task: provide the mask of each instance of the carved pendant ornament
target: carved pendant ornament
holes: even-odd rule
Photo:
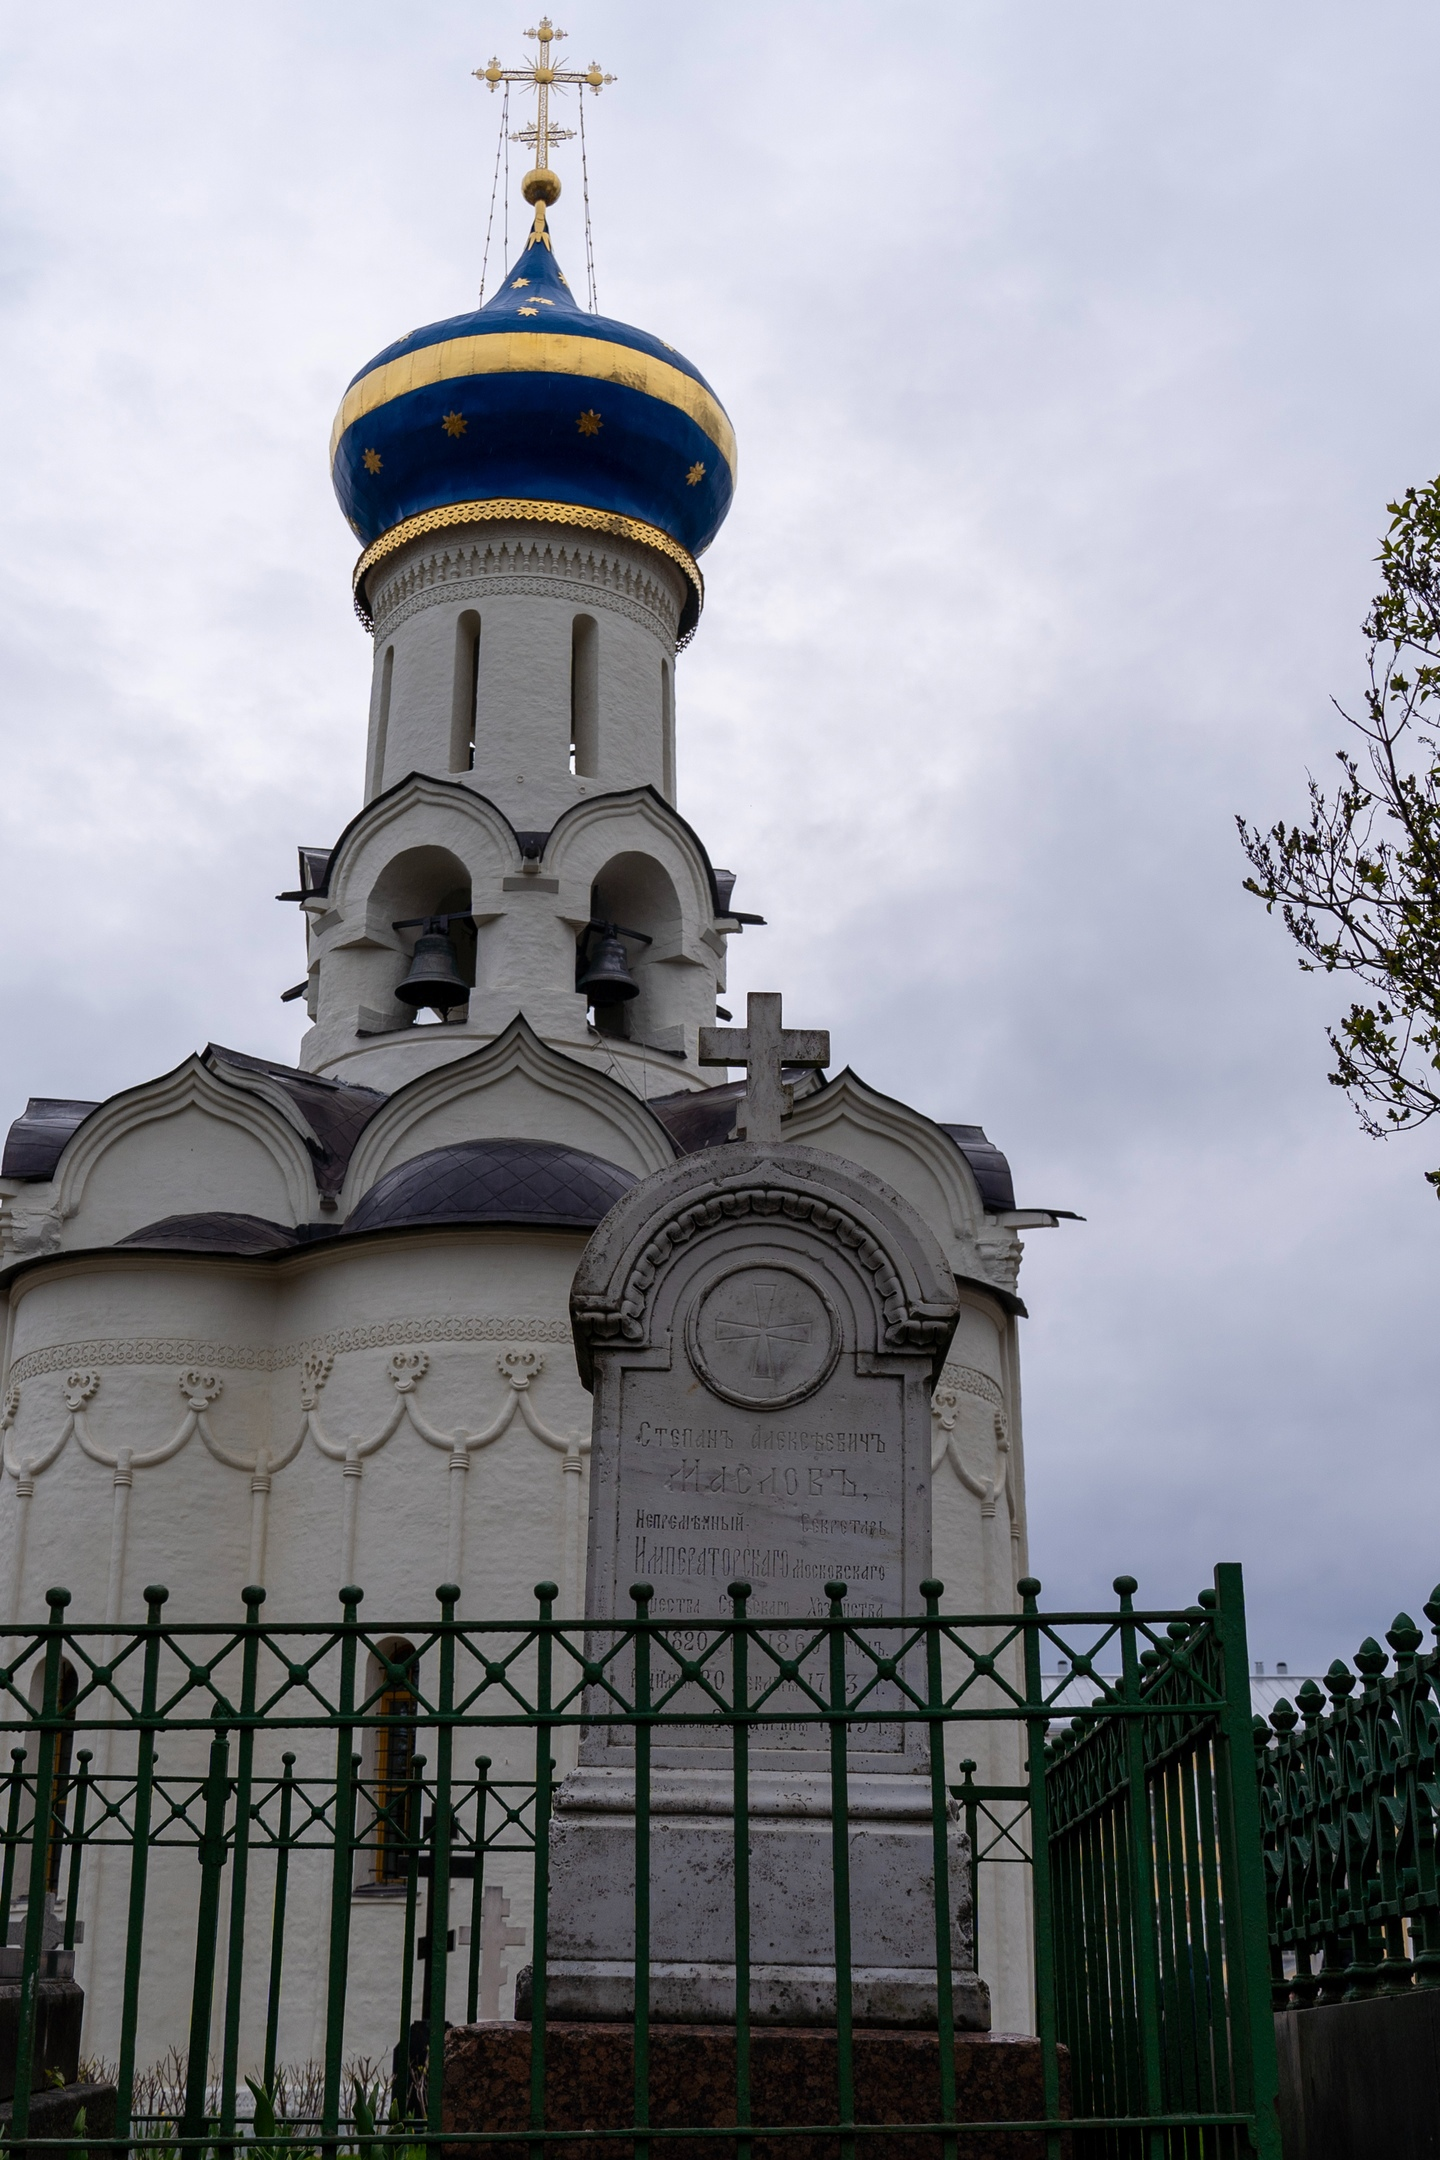
[[[982,1519],[994,1519],[1002,1496],[1006,1501],[1013,1531],[1016,1518],[1008,1424],[1001,1389],[991,1378],[973,1368],[947,1363],[936,1383],[930,1403],[934,1432],[931,1461],[933,1474],[947,1463],[965,1490],[979,1500]],[[962,1421],[974,1431],[988,1431],[993,1447],[993,1462],[988,1474],[976,1475],[967,1462],[959,1440]],[[962,1417],[966,1404],[971,1405],[972,1416]]]
[[[100,1366],[74,1366],[61,1380],[63,1415],[56,1429],[36,1446],[22,1444],[18,1429],[25,1383],[12,1378],[0,1414],[4,1469],[15,1481],[18,1510],[10,1602],[18,1612],[29,1506],[39,1478],[58,1461],[72,1435],[85,1456],[110,1471],[116,1499],[107,1621],[119,1619],[130,1492],[136,1471],[154,1469],[172,1460],[196,1436],[218,1463],[248,1477],[252,1496],[249,1581],[263,1582],[269,1501],[274,1475],[295,1461],[308,1438],[322,1456],[341,1465],[343,1495],[340,1580],[353,1578],[359,1487],[364,1465],[407,1424],[423,1442],[448,1456],[449,1528],[447,1559],[451,1579],[457,1579],[463,1559],[463,1490],[472,1455],[501,1438],[518,1419],[534,1439],[562,1456],[564,1469],[579,1476],[589,1437],[556,1431],[538,1414],[529,1390],[545,1369],[545,1356],[537,1349],[511,1345],[494,1359],[503,1390],[497,1411],[478,1427],[443,1431],[424,1415],[418,1396],[432,1364],[429,1350],[416,1347],[395,1348],[384,1367],[392,1398],[371,1429],[339,1438],[327,1429],[321,1403],[334,1367],[334,1350],[310,1347],[299,1357],[299,1417],[291,1437],[278,1449],[261,1442],[250,1449],[220,1437],[211,1416],[225,1388],[222,1377],[198,1364],[185,1366],[175,1379],[184,1406],[173,1430],[149,1447],[111,1439],[92,1423],[92,1406],[102,1390]],[[578,1505],[567,1495],[567,1517]]]
[[[218,1462],[249,1475],[277,1472],[293,1461],[308,1435],[331,1460],[346,1461],[372,1456],[407,1421],[425,1442],[459,1457],[491,1443],[508,1430],[518,1411],[534,1438],[568,1456],[588,1452],[588,1440],[553,1432],[536,1414],[527,1390],[545,1368],[544,1356],[532,1349],[508,1349],[496,1360],[496,1369],[509,1388],[495,1417],[479,1431],[440,1432],[421,1414],[413,1396],[432,1362],[426,1350],[393,1351],[385,1369],[397,1397],[382,1425],[368,1437],[339,1442],[327,1435],[319,1411],[320,1398],[334,1365],[333,1353],[311,1351],[302,1358],[299,1386],[301,1417],[294,1437],[277,1453],[261,1444],[248,1455],[220,1441],[207,1414],[223,1393],[223,1379],[194,1367],[181,1371],[177,1385],[186,1405],[177,1428],[169,1438],[146,1451],[122,1444],[110,1451],[91,1431],[87,1407],[101,1387],[102,1373],[93,1369],[72,1369],[61,1384],[65,1415],[56,1436],[33,1454],[23,1455],[13,1434],[22,1404],[22,1383],[11,1383],[0,1416],[0,1433],[4,1434],[4,1468],[18,1480],[33,1480],[55,1463],[72,1433],[86,1456],[112,1470],[152,1468],[169,1461],[196,1432]]]
[[[841,1349],[841,1328],[833,1306],[817,1285],[790,1267],[745,1265],[728,1271],[707,1286],[690,1310],[686,1330],[688,1355],[697,1374],[723,1399],[744,1408],[777,1409],[796,1404],[816,1391],[833,1370]]]

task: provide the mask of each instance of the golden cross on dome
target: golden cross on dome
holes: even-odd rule
[[[486,67],[472,72],[493,90],[501,83],[518,83],[534,89],[537,95],[536,119],[513,133],[511,139],[532,146],[536,163],[521,183],[524,199],[532,204],[555,203],[561,191],[559,177],[550,169],[550,144],[573,136],[574,130],[550,125],[549,96],[552,87],[578,85],[581,97],[587,85],[594,93],[616,80],[593,61],[587,69],[568,70],[555,65],[554,45],[567,34],[554,26],[548,16],[542,16],[538,28],[527,30],[524,34],[537,42],[538,52],[531,65],[506,70],[494,56]]]

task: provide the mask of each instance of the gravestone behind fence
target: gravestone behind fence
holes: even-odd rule
[[[859,2023],[934,2024],[936,2013],[935,1865],[927,1732],[896,1717],[908,1668],[880,1670],[894,1643],[874,1643],[873,1720],[835,1735],[822,1718],[831,1693],[830,1638],[811,1623],[835,1614],[834,1584],[862,1635],[843,1653],[842,1686],[852,1688],[867,1656],[862,1623],[918,1610],[930,1568],[930,1386],[959,1309],[953,1279],[937,1243],[912,1209],[873,1175],[814,1149],[742,1143],[680,1163],[635,1187],[597,1229],[578,1272],[572,1301],[582,1373],[594,1389],[587,1617],[597,1655],[610,1654],[636,1608],[673,1622],[673,1646],[695,1669],[689,1685],[671,1686],[642,1751],[632,1728],[604,1723],[605,1685],[595,1686],[579,1766],[559,1791],[551,1836],[550,2010],[558,2016],[629,2017],[634,1997],[637,1813],[649,1857],[649,2000],[657,2019],[734,2019],[737,1999],[734,1760],[714,1728],[682,1721],[730,1701],[731,1679],[715,1624],[730,1616],[737,1582],[753,1617],[797,1623],[777,1639],[781,1656],[747,1675],[752,1710],[742,1807],[748,1815],[749,2007],[757,2021],[793,2024],[834,2018],[836,1943],[849,1939],[853,2009]],[[967,1851],[957,1823],[947,1849],[956,2022],[987,2027],[988,1997],[973,1968]],[[836,1837],[843,1841],[849,1881],[836,1888]],[[616,1667],[634,1685],[633,1654]]]

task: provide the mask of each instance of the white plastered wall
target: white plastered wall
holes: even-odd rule
[[[39,1471],[22,1509],[13,1475],[0,1514],[0,1579],[25,1613],[40,1609],[49,1584],[71,1587],[75,1621],[140,1620],[145,1586],[163,1582],[174,1620],[237,1618],[254,1557],[257,1498],[264,1501],[266,1617],[324,1621],[346,1579],[365,1585],[365,1619],[422,1622],[448,1573],[461,1583],[460,1614],[524,1618],[538,1580],[557,1580],[566,1612],[581,1607],[590,1402],[576,1375],[566,1310],[582,1233],[405,1232],[256,1265],[97,1256],[53,1263],[23,1279],[14,1295],[6,1461]],[[302,1863],[295,1874],[281,2057],[303,2063],[322,2047],[325,1868]],[[347,2052],[380,2056],[393,2044],[393,1978],[401,1917],[393,1901],[360,1898],[355,1910]],[[88,1878],[80,1978],[88,1996],[87,2052],[115,2054],[126,1883],[124,1866],[101,1861]],[[140,2061],[156,2058],[184,2029],[190,1974],[163,1946],[193,1921],[193,1855],[167,1891],[167,1861],[152,1876],[153,1958],[147,1959]],[[248,2061],[259,2060],[259,1967],[242,2040]],[[199,1743],[167,1742],[166,1769],[200,1768]],[[527,1909],[524,1870],[500,1871],[517,1915]],[[298,1769],[330,1770],[330,1743],[313,1742]],[[265,1907],[266,1862],[251,1883],[257,1913]],[[504,1737],[492,1735],[497,1776],[508,1766]]]

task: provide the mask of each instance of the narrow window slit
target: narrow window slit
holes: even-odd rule
[[[569,770],[578,777],[594,777],[599,771],[599,693],[598,626],[590,615],[575,616],[572,627],[570,746]]]
[[[475,611],[467,609],[457,619],[452,701],[450,770],[457,773],[474,770],[478,730],[481,636],[481,619]]]

